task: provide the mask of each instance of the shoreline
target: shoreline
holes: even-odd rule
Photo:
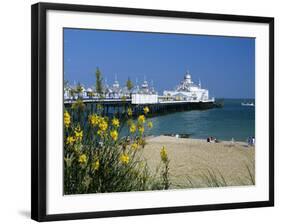
[[[251,181],[251,176],[255,177],[255,150],[254,146],[247,146],[247,142],[234,142],[234,144],[230,141],[221,141],[218,143],[209,143],[204,139],[180,138],[165,136],[150,136],[146,138],[146,144],[141,154],[145,160],[146,160],[151,171],[153,171],[157,169],[161,163],[160,155],[160,151],[163,146],[167,148],[168,157],[170,161],[170,172],[171,188],[204,187],[208,187],[208,183],[206,183],[207,176],[214,176],[218,180],[229,186],[253,185],[253,181]]]
[[[164,140],[168,141],[172,141],[176,139],[178,140],[183,139],[183,140],[187,139],[188,140],[195,141],[206,142],[207,144],[207,139],[199,138],[195,138],[191,136],[193,134],[178,134],[179,135],[177,138],[176,134],[162,134],[157,136],[155,135],[148,135],[144,138],[147,140],[155,139],[152,141],[157,141],[158,138],[161,137],[161,139],[165,137],[168,137]],[[246,141],[239,140],[235,140],[235,137],[234,139],[234,145],[237,144],[243,146],[245,146],[245,148],[250,147],[252,146],[248,146]],[[218,142],[213,142],[208,144],[219,143],[227,143],[231,144],[231,140],[229,140],[219,139]],[[167,139],[170,138],[172,139]],[[182,136],[184,137],[181,137]]]

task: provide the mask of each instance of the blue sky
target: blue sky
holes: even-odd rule
[[[187,70],[191,73],[193,81],[197,83],[200,78],[203,87],[209,89],[211,96],[227,98],[255,98],[255,39],[251,38],[226,37],[214,36],[167,34],[133,32],[125,32],[94,30],[70,29],[64,29],[64,78],[71,83],[75,82],[80,82],[86,86],[93,86],[95,82],[95,73],[96,67],[100,68],[104,79],[106,79],[108,84],[112,84],[116,74],[120,84],[124,85],[128,77],[135,83],[137,78],[139,85],[146,77],[147,82],[153,80],[153,84],[160,94],[166,89],[172,89],[182,80],[184,75]]]

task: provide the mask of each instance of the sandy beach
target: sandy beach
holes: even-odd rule
[[[253,146],[249,146],[244,142],[235,142],[234,144],[229,141],[224,141],[217,143],[209,143],[205,140],[195,139],[180,138],[165,136],[158,136],[156,137],[148,137],[146,140],[146,145],[142,151],[143,157],[147,160],[149,168],[153,171],[158,167],[161,161],[159,152],[163,145],[166,147],[168,153],[168,157],[170,161],[170,174],[171,188],[200,187],[209,187],[213,180],[223,183],[222,185],[228,186],[247,185],[252,185],[254,181],[255,167],[255,150]]]

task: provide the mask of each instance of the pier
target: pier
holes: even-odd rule
[[[180,83],[174,90],[165,90],[162,95],[158,95],[158,93],[153,86],[148,84],[147,80],[144,80],[143,84],[139,86],[137,85],[133,88],[128,89],[128,86],[121,87],[116,77],[112,87],[105,85],[102,92],[98,93],[90,88],[87,89],[80,85],[74,89],[69,86],[65,86],[64,91],[64,103],[66,107],[70,107],[78,98],[93,112],[97,111],[97,107],[98,105],[102,106],[104,115],[111,116],[121,116],[127,112],[128,108],[132,109],[133,117],[143,113],[143,108],[147,106],[150,110],[150,116],[175,112],[193,110],[203,110],[221,106],[223,105],[215,101],[214,97],[210,98],[208,89],[201,88],[201,80],[198,85],[192,81],[191,76],[188,71],[184,76],[183,80]]]
[[[131,99],[104,99],[88,99],[82,100],[85,105],[90,108],[93,113],[95,113],[99,104],[103,109],[103,114],[107,116],[114,116],[119,117],[126,113],[127,113],[128,107],[132,109],[133,116],[137,116],[143,113],[143,108],[147,106],[150,110],[149,116],[161,115],[169,113],[185,111],[196,110],[204,110],[213,108],[217,107],[215,102],[210,100],[211,101],[200,102],[196,101],[192,102],[180,101],[164,101],[155,103],[145,104],[133,104]],[[66,107],[70,107],[76,100],[68,100],[64,102]]]

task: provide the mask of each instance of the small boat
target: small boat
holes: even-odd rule
[[[251,106],[251,107],[255,106],[253,102],[249,103],[241,103],[241,106]]]

